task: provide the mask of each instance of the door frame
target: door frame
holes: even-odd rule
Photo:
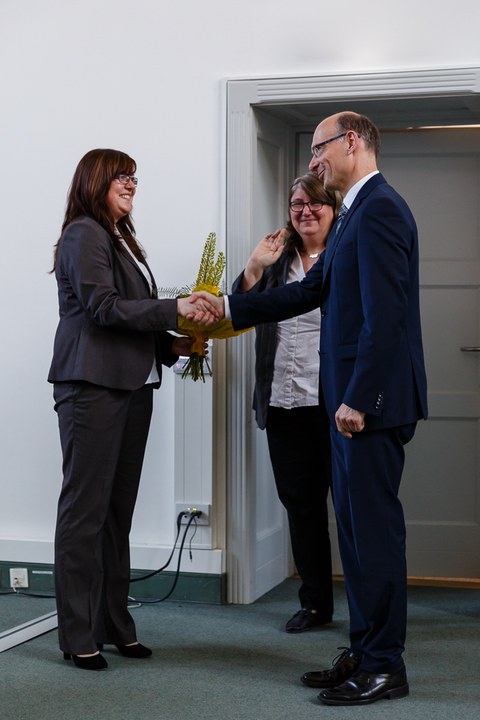
[[[338,111],[350,108],[351,103],[367,114],[369,106],[381,109],[386,125],[405,128],[411,124],[445,124],[480,123],[480,67],[454,68],[450,67],[392,72],[329,74],[306,76],[227,80],[225,84],[226,102],[226,246],[228,287],[245,265],[252,242],[259,238],[252,238],[255,199],[252,195],[252,179],[256,173],[256,129],[255,114],[257,108],[281,118],[295,130],[317,123],[324,117]],[[248,440],[246,429],[251,417],[252,388],[248,369],[251,363],[251,353],[246,338],[240,338],[226,344],[224,363],[226,382],[224,417],[226,432],[221,435],[222,447],[217,447],[217,452],[224,460],[226,508],[226,550],[227,602],[248,603],[256,599],[254,580],[256,570],[254,561],[256,537],[254,500],[256,477],[252,475],[252,447]],[[293,158],[295,150],[290,147],[286,149],[286,156]]]

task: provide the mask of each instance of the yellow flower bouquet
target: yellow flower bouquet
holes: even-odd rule
[[[195,382],[200,379],[205,383],[205,374],[213,375],[206,356],[205,343],[208,339],[227,339],[248,331],[251,328],[235,331],[230,320],[223,319],[207,328],[179,316],[177,330],[179,334],[193,338],[191,354],[183,369],[182,379],[190,375]],[[226,265],[225,255],[220,251],[215,261],[216,234],[212,232],[208,236],[204,246],[197,278],[195,284],[181,289],[162,289],[158,292],[184,297],[190,296],[193,292],[206,291],[218,297],[223,294],[220,290],[220,284]]]

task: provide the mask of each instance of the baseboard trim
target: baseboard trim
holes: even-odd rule
[[[177,584],[172,594],[167,601],[191,603],[222,604],[226,603],[226,574],[207,574],[180,572]],[[10,584],[9,569],[13,567],[28,568],[29,587],[19,592],[28,593],[54,593],[54,574],[53,565],[0,561],[0,590],[9,590]],[[131,583],[130,590],[131,597],[139,600],[143,598],[150,601],[163,598],[170,590],[175,578],[175,573],[166,571],[145,580],[141,580]],[[133,580],[150,574],[152,570],[132,569],[131,576]]]
[[[192,603],[222,604],[226,602],[226,574],[216,575],[181,572],[174,590],[168,601]],[[169,593],[175,578],[175,572],[163,572],[146,580],[139,580],[130,584],[130,596],[141,601],[142,597],[150,601],[162,598]],[[131,573],[132,580],[147,575],[152,571],[134,569]]]
[[[451,578],[429,577],[408,577],[408,585],[458,588],[471,589],[480,589],[480,578]]]
[[[430,577],[422,577],[408,576],[407,581],[408,585],[416,586],[448,587],[470,589],[480,589],[480,578],[452,578]],[[344,575],[334,575],[333,579],[340,582],[344,581]]]

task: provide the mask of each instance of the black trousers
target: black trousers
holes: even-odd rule
[[[82,382],[54,384],[55,409],[58,417],[63,457],[63,484],[59,499],[55,540],[55,580],[60,648],[65,652],[80,654],[96,652],[98,642],[126,644],[136,641],[134,621],[127,610],[130,570],[129,535],[138,489],[151,416],[153,387],[146,386],[136,391],[113,390]]]
[[[266,429],[271,460],[279,499],[287,510],[293,557],[302,582],[299,591],[301,607],[317,610],[327,621],[333,616],[333,601],[331,551],[328,527],[327,497],[331,483],[331,457],[329,421],[324,406],[317,406],[296,408],[289,410],[270,406],[268,410]]]

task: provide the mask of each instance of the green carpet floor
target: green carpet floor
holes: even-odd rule
[[[300,685],[299,676],[305,671],[329,666],[339,647],[347,644],[348,614],[343,585],[335,584],[336,620],[329,628],[291,636],[282,631],[285,620],[297,609],[297,580],[288,580],[249,606],[179,604],[172,601],[133,609],[140,639],[155,650],[150,660],[127,660],[113,649],[104,653],[110,664],[107,672],[83,672],[61,658],[55,630],[0,654],[0,717],[4,720],[84,720],[90,718],[112,720],[268,720],[330,718],[337,720],[379,720],[480,720],[480,590],[416,587],[409,589],[409,630],[406,659],[411,691],[410,697],[356,708],[326,707],[316,701],[316,691]],[[53,601],[9,596],[0,597],[2,627],[15,625],[53,610]]]

